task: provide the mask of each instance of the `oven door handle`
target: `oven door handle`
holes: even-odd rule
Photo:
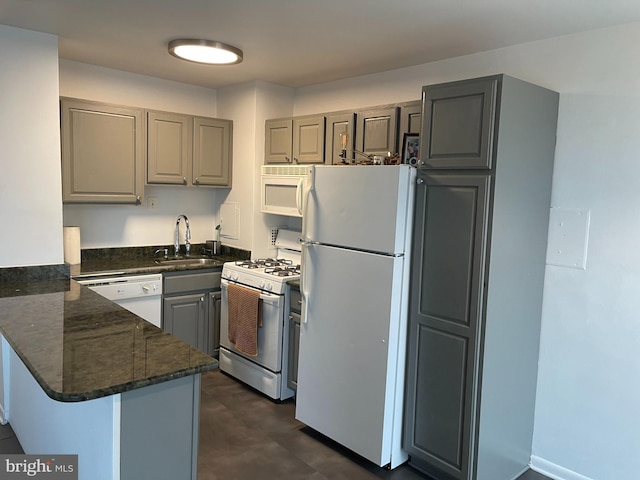
[[[278,295],[266,293],[261,293],[260,298],[263,302],[271,305],[275,305],[277,306],[280,302],[280,296]]]
[[[265,303],[272,305],[278,306],[281,301],[281,296],[279,295],[269,293],[265,292],[260,292],[260,299]],[[227,290],[230,282],[226,279],[221,279],[221,290]],[[248,287],[243,287],[255,291],[259,290]]]

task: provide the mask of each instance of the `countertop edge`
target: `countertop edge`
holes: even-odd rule
[[[28,371],[36,381],[48,397],[56,401],[67,403],[86,401],[126,392],[169,381],[187,376],[193,375],[218,368],[219,362],[213,357],[211,357],[211,363],[196,366],[157,376],[129,382],[95,390],[88,392],[68,393],[60,392],[51,388],[47,382],[35,371],[30,368],[28,362],[25,362],[24,355],[20,351],[15,348],[10,339],[4,332],[0,331],[2,335]]]

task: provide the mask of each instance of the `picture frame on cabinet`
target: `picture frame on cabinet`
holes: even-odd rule
[[[419,160],[419,133],[404,133],[402,148],[402,164],[416,165]]]

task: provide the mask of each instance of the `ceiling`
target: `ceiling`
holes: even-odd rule
[[[61,58],[212,88],[250,81],[261,80],[293,87],[299,87],[394,69],[516,44],[625,23],[640,21],[640,0],[269,0],[0,0],[0,24],[59,35],[59,54]],[[167,42],[177,38],[200,38],[224,42],[244,49],[244,61],[237,66],[205,66],[182,61],[167,54]]]

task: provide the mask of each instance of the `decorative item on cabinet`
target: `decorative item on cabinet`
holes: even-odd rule
[[[405,133],[403,139],[402,154],[401,152],[402,163],[407,164],[414,166],[417,166],[419,161],[419,134],[415,133]]]
[[[354,147],[353,140],[355,137],[355,112],[344,113],[326,114],[326,133],[325,162],[327,165],[336,164],[340,164],[345,162],[350,163],[351,155],[347,158],[342,156],[343,151],[351,151]],[[342,141],[346,139],[346,143]]]

